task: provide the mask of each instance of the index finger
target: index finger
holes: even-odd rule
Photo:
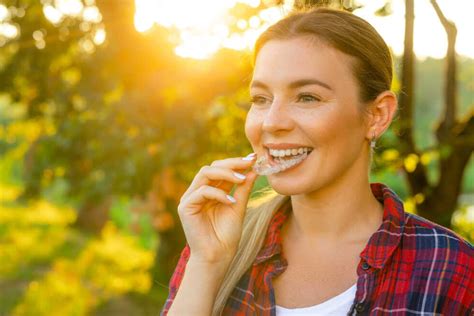
[[[254,154],[250,154],[245,157],[227,158],[228,159],[218,160],[214,161],[210,166],[219,168],[223,168],[233,170],[245,170],[249,169],[254,162],[256,155]],[[190,194],[199,187],[203,185],[210,185],[228,191],[235,185],[224,180],[214,180],[210,179],[206,176],[202,175],[197,175],[192,182],[185,193],[184,193],[182,198]],[[215,181],[214,185],[211,183]]]
[[[254,161],[256,157],[256,153],[251,153],[245,157],[227,158],[228,159],[217,160],[212,163],[211,162],[211,166],[222,167],[229,168],[235,170],[243,170],[248,168],[249,166],[249,161]]]

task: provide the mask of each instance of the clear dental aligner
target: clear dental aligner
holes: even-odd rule
[[[254,170],[257,174],[265,176],[278,173],[298,164],[304,160],[308,155],[306,152],[294,158],[288,159],[277,158],[275,161],[277,164],[273,166],[269,163],[268,159],[264,156],[259,157],[253,167]]]

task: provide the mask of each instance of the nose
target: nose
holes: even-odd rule
[[[280,131],[291,130],[293,127],[293,123],[288,107],[285,103],[275,99],[271,105],[268,110],[265,114],[264,119],[262,125],[262,130],[266,132],[273,133]]]

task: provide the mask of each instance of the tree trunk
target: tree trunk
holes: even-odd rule
[[[418,163],[414,171],[404,170],[409,186],[412,195],[422,194],[424,199],[417,207],[417,213],[426,218],[449,228],[451,227],[451,217],[457,206],[457,200],[460,193],[464,171],[474,148],[474,113],[463,124],[456,120],[457,101],[456,97],[457,91],[455,40],[457,31],[455,25],[446,19],[435,0],[430,0],[448,35],[448,49],[446,59],[447,64],[445,78],[445,100],[444,117],[436,132],[439,154],[439,181],[435,184],[430,184],[427,179],[426,169],[423,164]],[[405,44],[402,68],[402,90],[399,97],[400,121],[394,124],[398,130],[397,136],[400,142],[400,150],[403,157],[413,154],[420,156],[413,141],[413,127],[414,123],[413,116],[414,67],[413,36],[414,14],[414,0],[406,0]]]
[[[414,98],[414,91],[415,77],[414,73],[415,57],[413,49],[414,13],[414,0],[406,0],[405,32],[404,51],[402,63],[401,86],[401,91],[399,97],[399,110],[400,120],[394,123],[394,127],[400,143],[399,149],[403,158],[411,154],[420,155],[416,148],[413,137],[414,115],[413,116]],[[429,185],[424,164],[418,164],[413,172],[409,172],[405,169],[405,173],[409,188],[412,194],[425,193],[426,189]]]
[[[105,61],[101,59],[102,65],[102,69],[110,68],[111,71],[109,75],[118,78],[129,78],[133,72],[137,70],[128,65],[134,62],[135,50],[138,49],[135,45],[137,34],[134,25],[134,17],[135,7],[134,0],[111,1],[107,0],[97,0],[96,4],[102,16],[102,22],[106,31],[107,41],[101,49],[102,56],[106,56]],[[102,201],[87,200],[80,209],[76,225],[87,230],[94,232],[99,232],[107,221],[108,217],[108,212],[112,201],[108,198]],[[124,69],[129,70],[129,73],[123,74]]]
[[[160,287],[164,284],[168,285],[169,281],[178,261],[181,250],[185,247],[186,242],[183,230],[176,212],[177,204],[175,200],[167,199],[166,202],[166,210],[174,210],[171,212],[174,224],[169,229],[158,231],[160,245],[156,250],[155,264],[152,270],[152,276],[154,281],[153,286],[158,286]]]
[[[445,83],[444,94],[445,98],[444,111],[444,116],[436,131],[436,135],[440,150],[440,160],[439,164],[440,172],[440,176],[439,181],[422,204],[417,208],[420,215],[447,227],[451,227],[451,217],[457,206],[458,197],[461,192],[463,176],[466,167],[474,149],[474,112],[464,122],[460,122],[456,119],[457,109],[457,74],[455,44],[456,42],[457,30],[455,24],[446,18],[435,0],[431,0],[432,5],[447,34],[448,46],[446,57]]]
[[[101,201],[93,200],[86,200],[83,204],[79,209],[78,216],[74,224],[74,226],[78,228],[95,234],[99,234],[106,223],[109,217],[109,211],[112,204],[112,197],[107,197]]]

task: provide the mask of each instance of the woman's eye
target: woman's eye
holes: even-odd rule
[[[250,103],[257,105],[261,105],[266,104],[264,103],[268,100],[266,98],[259,96],[256,96],[252,97],[250,101],[252,102]]]
[[[318,102],[322,100],[320,98],[310,94],[301,94],[297,96],[297,102],[309,103],[310,102]],[[264,105],[268,102],[271,102],[271,100],[263,96],[253,96],[255,97],[251,97],[250,102],[254,105]]]
[[[298,96],[298,101],[306,102],[310,102],[321,101],[321,99],[312,95],[308,94],[301,94],[299,95]]]

